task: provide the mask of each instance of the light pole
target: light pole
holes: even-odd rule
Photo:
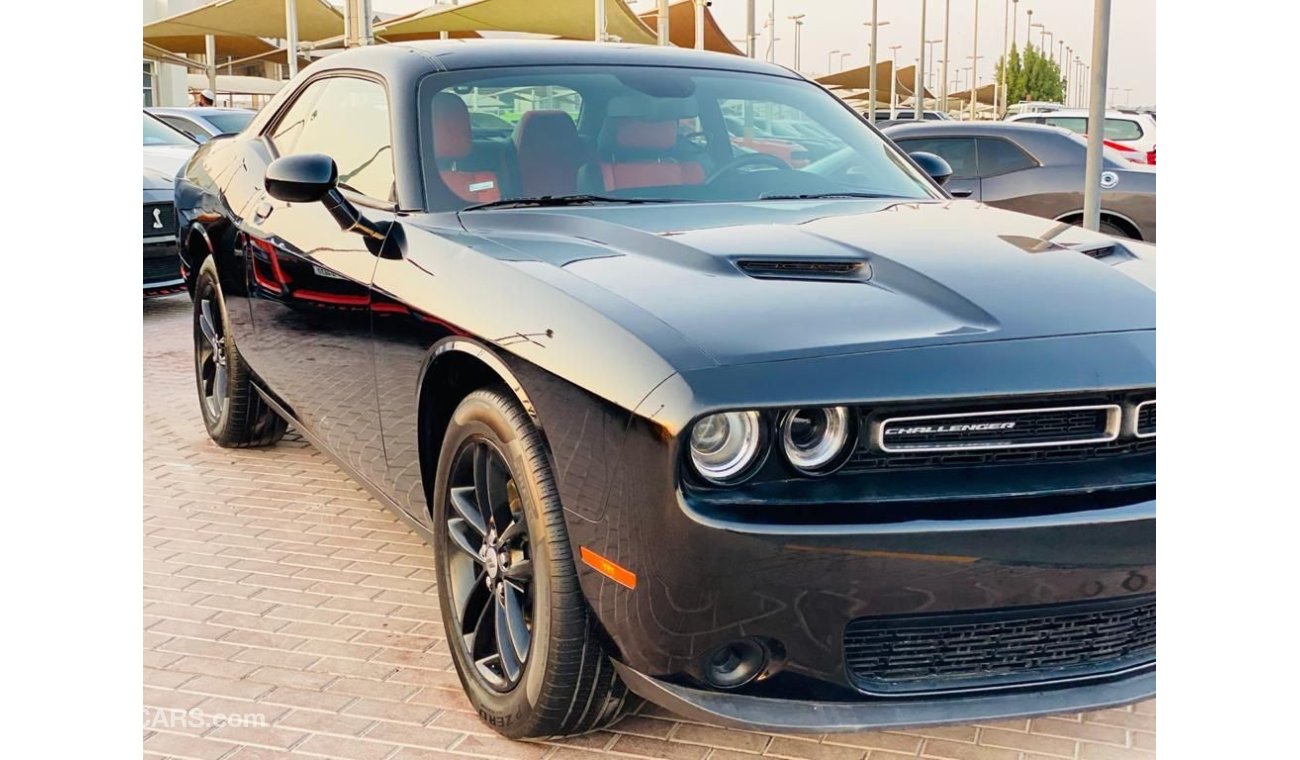
[[[704,17],[706,4],[705,0],[694,0],[694,33],[695,49],[702,50],[705,48],[704,35]]]
[[[1004,0],[1004,41],[998,82],[995,92],[995,118],[1004,115],[1006,110],[1007,89],[1007,70],[1009,51],[1009,43],[1011,38],[1009,34],[1009,23],[1011,0]]]
[[[807,14],[796,14],[788,17],[788,19],[794,21],[795,28],[794,41],[794,69],[797,73],[800,69],[800,43],[802,20]]]
[[[877,105],[877,38],[878,28],[889,23],[888,21],[882,22],[878,21],[878,0],[872,0],[872,20],[863,24],[871,28],[869,43],[869,98],[870,102],[869,121],[874,124]]]
[[[1087,134],[1088,147],[1085,173],[1084,228],[1099,232],[1104,129],[1100,127],[1104,122],[1110,28],[1111,0],[1095,0],[1093,30],[1091,100],[1089,104],[1089,123],[1092,127]]]
[[[756,0],[747,0],[746,5],[746,56],[752,59],[756,57]]]
[[[1071,102],[1069,96],[1070,88],[1074,82],[1074,78],[1072,73],[1069,69],[1070,63],[1073,59],[1073,52],[1072,47],[1066,46],[1062,64],[1063,88],[1066,94],[1064,103],[1068,106]]]
[[[776,15],[775,17],[776,0],[771,0],[771,10],[768,19],[767,25],[770,30],[770,36],[767,54],[767,61],[771,63],[775,63],[775,43],[777,40]],[[668,0],[663,0],[666,6]]]
[[[838,70],[843,71],[845,66],[844,59],[853,55],[852,51],[840,52],[840,58]]]
[[[834,72],[833,62],[834,56],[841,51],[838,49],[834,49],[828,52],[828,62],[827,73],[829,74]]]
[[[928,58],[926,67],[927,71],[927,83],[935,78],[934,73],[934,46],[941,42],[941,39],[935,39],[933,40],[926,40]]]
[[[1107,103],[1107,108],[1113,108],[1115,103],[1115,92],[1120,88],[1112,86],[1108,88],[1110,94]]]
[[[1040,54],[1046,59],[1050,59],[1050,52],[1046,38],[1052,34],[1046,28],[1042,23],[1034,25],[1040,28]]]
[[[1033,23],[1032,21],[1033,9],[1027,9],[1027,25],[1026,50],[1031,46],[1031,39]]]
[[[903,45],[894,45],[890,47],[891,51],[891,79],[890,118],[893,119],[896,115],[898,105],[897,88],[898,79],[897,76],[897,52]]]
[[[607,25],[606,12],[604,0],[595,0],[594,5],[594,40],[597,42],[606,42],[606,37]]]
[[[1074,68],[1074,80],[1075,80],[1073,105],[1078,106],[1082,106],[1083,76],[1083,67],[1082,58],[1076,56]]]
[[[979,0],[975,0],[973,38],[973,53],[971,57],[973,70],[972,77],[972,83],[970,105],[971,121],[976,121],[976,97],[977,69],[979,57],[978,52],[979,14],[980,3]]]
[[[945,0],[942,70],[940,76],[940,95],[942,103],[941,110],[945,114],[949,111],[948,95],[948,86],[949,40],[950,36],[949,32],[950,20],[951,0]]]
[[[919,122],[923,120],[924,108],[925,80],[925,67],[926,13],[927,1],[921,0],[920,30],[920,44],[918,50],[917,66],[914,75],[914,120]]]
[[[1132,91],[1132,88],[1124,88],[1125,96],[1124,104],[1125,106],[1129,105],[1130,101],[1130,95]]]

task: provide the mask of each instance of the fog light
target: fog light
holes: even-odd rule
[[[728,689],[743,686],[762,674],[767,664],[768,657],[765,648],[753,639],[741,639],[725,645],[714,651],[705,661],[704,678],[711,685],[718,688]]]

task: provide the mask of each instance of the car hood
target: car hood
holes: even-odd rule
[[[569,284],[576,296],[592,284],[614,295],[620,308],[647,311],[719,364],[736,364],[960,342],[1005,340],[1151,329],[1155,326],[1155,248],[1120,244],[1112,238],[1035,217],[999,210],[971,201],[837,201],[720,203],[472,211],[459,215],[467,230],[513,251],[521,268],[549,263],[566,274],[551,281]],[[798,270],[810,262],[860,263],[857,273],[808,276]],[[740,266],[744,261],[778,262],[775,277],[757,277]]]
[[[144,189],[171,189],[176,176],[198,146],[165,146],[145,146],[143,150],[143,175]]]

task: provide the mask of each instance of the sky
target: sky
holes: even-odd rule
[[[828,54],[833,50],[853,52],[842,62],[847,69],[867,64],[871,0],[776,0],[777,36],[776,61],[785,65],[794,66],[793,21],[787,20],[790,15],[805,14],[801,35],[800,71],[812,77],[828,72]],[[1109,82],[1115,105],[1156,105],[1155,0],[1121,0],[1112,3]],[[950,4],[949,80],[954,80],[957,68],[968,66],[973,47],[975,5],[980,4],[978,81],[983,84],[993,81],[995,61],[1002,51],[1004,10],[1009,0],[926,0],[927,39],[943,39],[945,1]],[[1062,40],[1087,62],[1090,58],[1094,0],[1019,0],[1016,41],[1021,48],[1026,38],[1027,11],[1033,9],[1033,23],[1042,23],[1057,41]],[[923,0],[877,0],[879,20],[889,24],[881,27],[877,37],[882,61],[892,45],[903,45],[897,52],[900,66],[913,64],[920,46],[920,10]],[[713,0],[711,11],[724,30],[743,49],[746,0]],[[429,0],[372,0],[375,12],[406,12],[430,6]],[[763,24],[772,9],[772,0],[756,0],[759,56],[766,54],[770,34]],[[629,5],[640,14],[654,9],[656,0],[637,0]],[[936,71],[944,45],[933,45]],[[1033,29],[1033,45],[1040,46],[1041,30]],[[833,58],[832,70],[839,70],[841,58],[838,54]],[[1053,52],[1060,50],[1053,41]]]

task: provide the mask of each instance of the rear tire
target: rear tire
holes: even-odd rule
[[[238,351],[232,333],[214,262],[208,257],[201,266],[192,289],[196,380],[202,417],[209,436],[220,446],[230,448],[271,446],[282,438],[287,428],[286,422],[267,406],[252,384],[251,374]]]
[[[608,725],[621,716],[629,696],[602,647],[579,584],[563,514],[545,446],[522,407],[505,387],[492,387],[471,392],[454,410],[441,447],[433,493],[437,577],[441,610],[449,648],[463,687],[482,720],[504,736],[515,739],[580,734]]]

